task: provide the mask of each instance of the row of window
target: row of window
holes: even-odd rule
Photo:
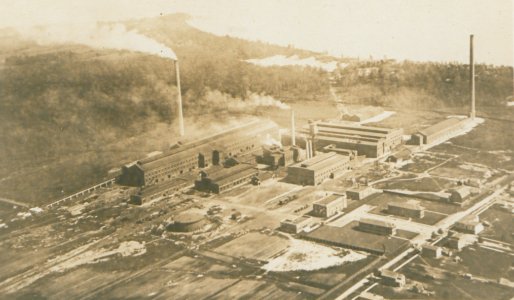
[[[251,174],[249,175],[232,182],[219,186],[219,190],[220,192],[222,191],[238,185],[249,182],[249,179],[255,175]]]

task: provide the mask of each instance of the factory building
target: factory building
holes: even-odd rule
[[[257,163],[265,164],[271,167],[269,168],[276,169],[279,167],[284,167],[289,164],[293,162],[294,150],[290,148],[283,149],[279,146],[275,145],[263,145],[263,150],[262,155],[257,157]]]
[[[418,201],[411,200],[406,202],[394,202],[388,204],[387,212],[391,214],[411,218],[423,218],[424,216],[425,208],[420,205]]]
[[[185,179],[181,178],[175,178],[160,185],[156,185],[140,188],[139,191],[135,195],[131,195],[130,199],[130,203],[140,205],[145,202],[153,200],[160,197],[165,197],[173,194],[191,185],[191,182]]]
[[[460,186],[460,187],[453,189],[449,191],[450,193],[449,201],[453,203],[461,203],[468,198],[471,194],[471,190],[469,187],[465,186]]]
[[[347,205],[346,199],[343,195],[332,194],[318,201],[313,204],[313,215],[324,218],[328,218],[335,215],[343,210]]]
[[[421,252],[422,256],[432,258],[440,258],[442,255],[442,248],[440,247],[428,244],[424,245],[423,244]]]
[[[405,275],[392,271],[385,269],[380,271],[380,276],[384,285],[395,287],[402,287],[406,284],[406,279]]]
[[[195,189],[202,191],[211,192],[218,194],[228,191],[232,189],[256,180],[258,175],[258,171],[254,166],[247,164],[240,164],[229,168],[214,168],[208,171],[201,171],[200,174],[201,178],[195,181]]]
[[[121,174],[117,179],[118,183],[122,185],[133,186],[148,186],[163,183],[183,174],[190,173],[200,168],[206,168],[212,165],[221,165],[228,157],[246,157],[250,154],[260,150],[262,144],[265,140],[278,135],[278,128],[273,122],[267,121],[256,120],[245,124],[192,142],[177,146],[162,154],[144,159],[121,167]]]
[[[344,123],[319,122],[311,122],[308,127],[301,129],[296,136],[296,144],[297,144],[312,152],[321,151],[326,147],[330,145],[338,149],[344,149],[352,151],[356,151],[358,155],[363,155],[374,158],[383,156],[402,143],[403,129],[394,129],[355,125]]]
[[[297,234],[301,232],[306,228],[310,226],[312,222],[311,218],[306,216],[302,216],[292,220],[288,219],[281,221],[279,229],[284,232],[288,233]]]
[[[454,233],[453,235],[448,237],[447,243],[447,247],[453,249],[460,250],[466,246],[467,244],[466,240],[463,234],[458,233]]]
[[[390,223],[378,220],[363,218],[359,220],[359,222],[358,229],[365,232],[381,235],[392,235],[396,234],[396,226],[392,223]]]
[[[378,191],[374,189],[370,186],[366,186],[358,185],[359,186],[352,187],[346,190],[346,196],[348,199],[357,200],[362,200],[377,192]]]
[[[287,177],[290,182],[301,185],[318,185],[326,179],[330,178],[334,178],[339,174],[350,169],[350,160],[348,157],[336,154],[336,153],[331,152],[329,153],[323,153],[299,163],[289,166],[287,170]]]
[[[447,140],[457,133],[461,131],[465,126],[468,121],[467,119],[452,118],[448,118],[431,126],[427,128],[420,130],[416,134],[412,135],[412,142],[417,145],[428,145]]]
[[[460,220],[455,224],[454,229],[460,232],[472,234],[477,234],[483,231],[484,227],[482,223],[480,222],[479,217],[478,215],[469,215],[471,216],[467,216]]]

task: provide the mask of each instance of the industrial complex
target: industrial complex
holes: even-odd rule
[[[166,151],[120,165],[117,177],[50,204],[42,211],[30,211],[36,223],[25,223],[29,216],[18,213],[10,224],[23,224],[6,235],[1,247],[32,247],[33,236],[46,236],[46,244],[17,259],[18,269],[6,257],[3,268],[8,279],[0,283],[0,292],[25,300],[36,294],[54,293],[63,299],[126,299],[126,290],[135,291],[131,298],[144,299],[456,299],[472,290],[481,295],[493,293],[509,300],[514,290],[512,225],[514,174],[502,168],[493,168],[477,159],[473,149],[447,142],[454,137],[465,134],[476,119],[473,82],[469,116],[437,117],[411,127],[390,123],[353,121],[306,116],[296,119],[294,107],[282,112],[275,122],[265,118],[252,118],[196,138],[187,135],[188,126],[183,117],[178,62],[174,61],[178,91],[178,131],[180,135]],[[484,261],[490,263],[495,272],[480,269]],[[63,285],[74,287],[73,291],[61,292]],[[448,293],[453,284],[459,287],[455,293]],[[76,242],[80,247],[69,248],[70,241]],[[470,67],[470,75],[474,83],[474,67]],[[37,261],[38,267],[30,268],[31,261]],[[91,283],[95,288],[82,288]]]

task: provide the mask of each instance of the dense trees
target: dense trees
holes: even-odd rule
[[[368,104],[383,105],[412,106],[439,107],[469,105],[469,66],[455,63],[416,63],[407,61],[399,63],[394,61],[373,61],[356,63],[338,71],[336,85],[340,87],[345,99],[351,102],[364,102]],[[476,65],[476,92],[477,106],[504,106],[507,97],[512,96],[513,90],[512,67],[498,67],[487,65]]]

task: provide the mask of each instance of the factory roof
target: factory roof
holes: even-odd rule
[[[174,179],[164,182],[161,184],[152,185],[141,189],[140,194],[143,196],[153,195],[160,192],[176,187],[183,185],[185,185],[189,182],[187,179],[181,178],[174,178]]]
[[[257,173],[258,172],[253,165],[245,164],[239,164],[233,167],[220,169],[216,172],[212,173],[212,175],[208,176],[211,181],[220,185],[236,180],[236,179],[244,177],[253,173]]]
[[[343,197],[342,195],[336,194],[332,194],[328,196],[327,196],[316,202],[315,203],[315,204],[322,205],[326,205],[342,199]]]
[[[363,223],[364,224],[368,224],[376,226],[391,228],[395,228],[395,225],[392,223],[379,220],[365,218],[361,218],[359,221],[359,224]]]
[[[301,216],[296,218],[291,220],[292,219],[286,219],[281,222],[285,223],[288,223],[297,225],[311,220],[311,218],[307,216]]]
[[[449,128],[458,124],[462,121],[462,119],[454,118],[448,118],[431,126],[427,128],[420,130],[419,133],[425,136],[428,136],[439,133]]]
[[[384,270],[381,270],[381,276],[384,277],[395,279],[400,279],[404,277],[404,275],[400,273],[386,269],[382,269]]]
[[[421,247],[424,249],[426,249],[436,251],[440,249],[441,249],[441,247],[429,244],[426,244]]]
[[[449,190],[452,195],[456,195],[455,194],[461,197],[461,198],[465,198],[471,194],[471,190],[469,187],[465,186],[460,186],[460,187]]]
[[[166,163],[171,160],[181,159],[198,155],[198,152],[205,149],[213,149],[213,145],[217,143],[223,145],[220,140],[235,139],[239,136],[248,136],[253,137],[253,134],[276,126],[272,121],[253,120],[245,124],[235,127],[230,128],[221,132],[181,145],[167,151],[167,152],[151,157],[145,158],[139,161],[143,168],[153,168]]]
[[[318,131],[320,135],[321,134],[327,134],[329,133],[343,135],[348,135],[352,136],[356,135],[364,138],[373,139],[377,139],[384,138],[388,135],[386,134],[359,130],[349,129],[340,128],[324,127],[319,127]]]
[[[394,202],[388,203],[388,206],[401,208],[413,210],[421,210],[425,208],[423,207],[422,207],[418,201],[408,201],[406,202]]]
[[[348,192],[359,193],[359,192],[372,189],[372,187],[367,185],[356,185],[358,186],[353,186],[347,189],[346,191]]]
[[[373,146],[377,146],[378,142],[383,140],[382,139],[378,140],[370,141],[363,140],[356,136],[352,136],[342,137],[341,136],[337,137],[333,137],[325,135],[317,135],[316,138],[322,140],[326,141],[330,141],[338,143],[342,143],[355,144]]]
[[[333,152],[328,152],[330,153],[325,153],[319,154],[309,159],[291,166],[289,167],[294,168],[301,168],[313,170],[321,170],[338,162],[345,161],[349,161],[349,158],[346,156],[339,155]]]
[[[342,129],[355,130],[361,131],[372,132],[382,134],[388,134],[395,131],[400,130],[398,129],[390,128],[386,128],[369,126],[355,125],[351,125],[347,123],[337,123],[321,122],[317,122],[318,128],[321,127],[329,127]]]

